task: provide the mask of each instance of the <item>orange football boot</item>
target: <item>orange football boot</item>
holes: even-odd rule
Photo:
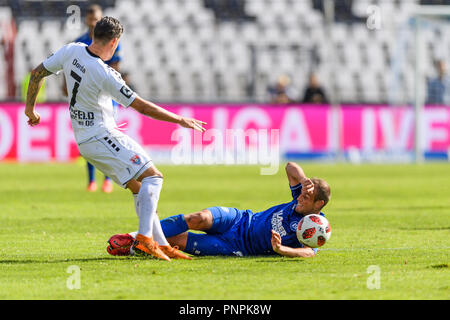
[[[97,189],[97,185],[95,181],[93,181],[89,183],[87,189],[88,192],[95,192]]]
[[[192,257],[189,256],[185,254],[179,250],[178,246],[175,246],[173,247],[169,245],[163,246],[160,245],[159,247],[168,257],[176,259],[181,259],[192,260]]]
[[[138,234],[135,241],[134,242],[132,248],[136,255],[150,255],[157,258],[168,261],[172,260],[159,248],[157,241],[154,241],[152,237],[147,237],[140,234]]]
[[[103,184],[102,187],[102,191],[105,193],[109,193],[113,192],[113,184],[110,179],[105,179]]]

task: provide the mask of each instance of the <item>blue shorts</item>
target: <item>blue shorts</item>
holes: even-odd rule
[[[239,227],[245,212],[245,210],[239,210],[235,208],[219,207],[206,208],[212,213],[213,220],[213,224],[210,230],[206,231],[206,234],[200,234],[189,232],[186,245],[185,252],[195,255],[201,255],[212,256],[216,255],[235,256],[242,256],[246,255],[244,248],[242,248],[242,238],[239,233]]]

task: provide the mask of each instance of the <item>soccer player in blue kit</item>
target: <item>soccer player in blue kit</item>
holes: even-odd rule
[[[102,18],[103,14],[102,8],[96,4],[91,4],[87,9],[87,13],[86,17],[85,22],[89,30],[74,41],[75,42],[80,42],[89,45],[93,42],[93,34],[96,23]],[[122,59],[120,55],[121,48],[120,41],[111,59],[104,62],[110,66],[117,71],[119,71],[119,64]]]
[[[88,31],[76,39],[74,42],[78,42],[83,43],[89,46],[93,42],[93,37],[94,29],[97,23],[101,19],[103,15],[103,11],[100,5],[96,4],[92,4],[88,6],[85,21],[86,26],[88,27]],[[87,161],[88,177],[88,184],[87,189],[89,192],[93,192],[97,190],[97,186],[95,172],[96,171],[94,166]],[[108,65],[117,71],[119,71],[120,63],[122,59],[120,54],[121,48],[120,43],[119,43],[111,59],[104,62]],[[105,176],[104,182],[102,186],[102,192],[109,193],[113,191],[113,183],[109,177]],[[114,113],[116,113],[118,108],[118,103],[113,100]],[[63,92],[66,97],[67,95],[67,90],[65,82],[63,88]]]
[[[320,211],[330,200],[330,187],[326,181],[316,178],[309,179],[300,166],[290,161],[286,167],[292,198],[290,202],[274,206],[264,211],[254,213],[250,210],[240,210],[235,208],[213,207],[191,214],[173,216],[162,220],[161,224],[164,234],[171,245],[193,255],[204,256],[215,255],[236,256],[269,255],[277,254],[289,257],[313,257],[317,253],[317,249],[306,247],[297,240],[296,229],[299,222],[304,216],[311,214],[325,215]],[[111,255],[129,255],[134,238],[134,233],[116,235],[110,238],[107,250]],[[206,232],[201,234],[187,231],[196,230]]]

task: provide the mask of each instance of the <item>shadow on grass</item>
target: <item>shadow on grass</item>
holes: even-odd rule
[[[293,263],[305,262],[305,258],[297,257],[295,258],[285,257],[278,255],[257,255],[253,256],[250,256],[244,257],[245,259],[252,260],[252,262],[261,263],[288,263],[295,262]]]
[[[447,264],[440,264],[436,265],[432,265],[429,267],[436,269],[440,269],[449,268],[449,265]]]
[[[96,258],[79,258],[69,259],[47,260],[31,259],[19,260],[21,259],[15,260],[0,260],[0,264],[34,264],[32,263],[41,264],[61,263],[72,262],[86,262],[117,261],[131,261],[152,260],[157,261],[156,259],[152,259],[141,257],[129,257],[125,258],[113,257],[100,257]]]
[[[18,259],[0,260],[0,264],[46,264],[61,263],[84,262],[100,262],[105,261],[114,262],[119,261],[123,262],[138,261],[160,261],[154,258],[144,257],[138,257],[109,257],[87,258],[60,259],[54,260],[25,259],[22,260]],[[292,262],[295,263],[304,262],[304,258],[289,258],[283,257],[276,255],[271,256],[248,256],[244,257],[230,256],[195,256],[193,261],[198,260],[245,260],[251,260],[258,263],[288,263]]]
[[[425,227],[427,228],[422,227],[422,228],[417,227],[413,227],[411,228],[398,228],[401,230],[407,230],[424,231],[435,231],[450,230],[450,227]]]
[[[242,256],[244,257],[238,256],[223,256],[220,255],[216,256],[193,256],[194,260],[218,260],[231,261],[229,260],[238,261],[249,261],[261,263],[269,262],[269,263],[292,262],[304,262],[304,258],[293,258],[283,257],[279,255],[258,255]]]
[[[431,205],[423,206],[408,205],[404,206],[394,206],[378,207],[374,206],[348,207],[339,207],[338,210],[353,211],[370,211],[391,210],[420,210],[441,209],[450,209],[450,206],[440,205]]]
[[[299,262],[303,263],[305,262],[304,258],[299,257],[297,258],[289,258],[277,257],[273,257],[273,259],[254,260],[254,262],[259,263],[301,263]]]

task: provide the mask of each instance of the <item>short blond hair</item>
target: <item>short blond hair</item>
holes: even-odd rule
[[[331,196],[331,192],[329,184],[324,180],[322,179],[316,178],[312,178],[311,181],[312,181],[314,185],[314,189],[316,190],[315,195],[315,201],[319,201],[320,200],[324,201],[324,206],[323,204],[322,209],[330,200]]]

